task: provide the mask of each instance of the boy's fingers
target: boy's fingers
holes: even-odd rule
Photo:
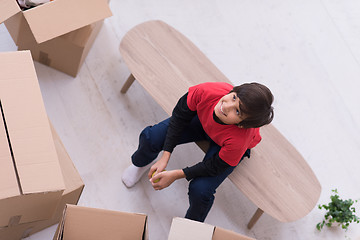
[[[153,177],[154,171],[156,175],[157,169],[155,168],[150,168],[149,172],[148,173],[148,178],[150,179]]]
[[[160,186],[162,185],[158,185],[156,184],[152,187],[156,190],[161,190],[164,189]]]
[[[149,179],[150,181],[153,185],[154,187],[154,183],[155,185],[158,181],[160,181],[159,177],[160,179],[160,176],[156,176],[160,173],[154,173],[156,174],[152,174],[151,178]],[[157,182],[153,182],[156,181],[157,181]]]
[[[160,186],[163,186],[159,183],[161,179],[161,175],[160,177],[155,174],[150,180],[150,181],[152,185],[155,190],[160,190],[163,188]],[[158,174],[160,174],[159,172]]]

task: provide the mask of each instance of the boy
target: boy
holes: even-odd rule
[[[273,118],[273,95],[267,87],[258,83],[249,83],[234,87],[228,83],[220,82],[209,82],[190,87],[188,92],[180,98],[174,109],[171,117],[153,126],[146,127],[139,136],[139,148],[132,156],[132,164],[123,173],[122,180],[127,187],[131,187],[137,183],[141,177],[149,168],[148,177],[155,190],[160,190],[169,186],[177,179],[186,178],[189,182],[189,207],[184,218],[203,222],[211,208],[214,200],[214,195],[217,188],[241,161],[245,156],[250,157],[250,149],[256,146],[261,140],[259,128],[271,122]],[[193,166],[169,171],[162,171],[166,168],[172,152],[177,144],[206,140],[210,141],[210,146],[203,160]],[[151,163],[162,150],[164,152],[158,161],[150,167]]]

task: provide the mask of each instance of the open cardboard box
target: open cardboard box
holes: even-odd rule
[[[62,217],[64,208],[66,204],[77,204],[83,190],[84,184],[80,176],[68,154],[65,149],[57,133],[50,123],[53,138],[59,161],[62,173],[64,177],[65,186],[65,190],[57,207],[54,216],[50,219],[16,225],[10,226],[11,227],[0,228],[0,240],[20,240],[55,224],[58,224]]]
[[[0,23],[5,22],[5,25],[19,50],[32,50],[33,59],[37,61],[75,77],[80,68],[102,25],[104,19],[112,15],[108,5],[108,0],[93,0],[89,2],[88,0],[55,0],[21,12],[16,0],[0,0]]]
[[[52,136],[48,119],[43,102],[31,55],[29,51],[18,52],[0,53],[0,101],[1,105],[0,122],[0,227],[4,227],[24,223],[52,218],[65,188],[62,174]]]
[[[169,234],[168,240],[184,240],[182,239],[191,240],[225,240],[223,239],[230,240],[255,240],[255,239],[239,234],[229,230],[203,223],[183,218],[177,217],[173,219],[171,227]]]
[[[144,240],[148,239],[147,232],[147,216],[142,214],[128,213],[123,212],[76,206],[74,205],[66,205],[61,222],[59,223],[57,232],[55,234],[53,240],[97,240],[101,239],[112,240],[116,240],[120,239],[125,240]]]

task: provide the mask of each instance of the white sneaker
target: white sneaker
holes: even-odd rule
[[[122,175],[122,180],[126,187],[130,188],[134,186],[141,178],[144,174],[146,172],[150,169],[150,164],[147,165],[143,167],[138,167],[132,164],[127,168],[125,169]]]

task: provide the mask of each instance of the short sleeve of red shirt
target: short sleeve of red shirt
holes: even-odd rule
[[[248,129],[242,129],[239,133],[236,138],[228,138],[230,139],[224,141],[224,143],[221,148],[219,154],[220,158],[230,165],[232,166],[236,166],[239,162],[246,150],[255,147],[261,140],[260,131],[259,133],[259,128],[250,128]]]
[[[188,91],[187,102],[188,108],[192,111],[197,111],[197,106],[200,102],[210,96],[209,95],[209,94],[213,94],[215,92],[220,93],[224,95],[230,92],[233,88],[231,84],[223,82],[206,82],[208,83],[203,83],[190,87]]]
[[[260,142],[262,138],[260,134],[260,129],[258,128],[255,129],[255,134],[252,141],[249,146],[249,149],[253,148]]]
[[[197,105],[201,100],[202,94],[204,93],[204,89],[200,88],[196,87],[198,86],[194,86],[189,88],[187,99],[187,104],[190,110],[193,111],[197,111]]]

